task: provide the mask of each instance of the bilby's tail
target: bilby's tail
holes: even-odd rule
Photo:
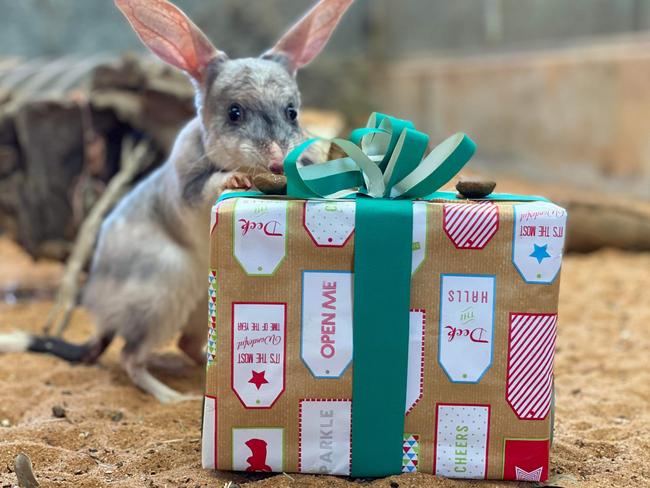
[[[108,332],[101,336],[94,338],[83,344],[74,344],[58,338],[43,336],[35,336],[22,332],[15,332],[7,334],[0,334],[0,353],[23,352],[34,352],[48,354],[58,357],[72,363],[81,363],[90,364],[95,363],[112,341],[115,335],[115,332]]]

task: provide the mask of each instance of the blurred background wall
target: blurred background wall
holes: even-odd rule
[[[563,45],[597,36],[607,36],[650,29],[650,0],[356,0],[356,5],[345,18],[326,55],[344,56],[366,54],[376,40],[372,35],[380,25],[383,31],[380,36],[386,41],[386,57],[401,59],[424,53],[484,53]],[[92,55],[98,52],[120,52],[126,50],[142,50],[110,0],[0,0],[3,14],[0,42],[3,53],[25,56],[60,56],[70,54]],[[175,0],[176,4],[183,8],[215,41],[219,47],[237,56],[256,54],[273,42],[284,27],[312,4],[312,0]]]

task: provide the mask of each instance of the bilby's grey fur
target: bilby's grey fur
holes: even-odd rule
[[[88,280],[82,298],[83,304],[95,315],[98,332],[87,344],[77,345],[56,339],[15,334],[0,336],[0,352],[34,351],[51,353],[73,362],[93,363],[117,334],[124,338],[123,359],[125,369],[134,383],[163,402],[179,401],[187,397],[167,387],[148,372],[146,364],[152,350],[181,331],[179,347],[198,363],[203,363],[206,338],[207,310],[206,276],[208,267],[208,234],[211,205],[224,188],[233,188],[247,179],[236,173],[241,166],[277,167],[286,153],[304,138],[299,126],[288,113],[288,107],[300,108],[300,97],[295,78],[295,71],[310,62],[321,50],[352,0],[322,0],[279,41],[278,45],[262,57],[233,60],[214,48],[196,26],[179,10],[166,0],[114,0],[147,46],[164,60],[188,73],[195,83],[197,96],[197,115],[180,133],[168,161],[139,184],[120,202],[103,223]],[[236,104],[244,114],[240,121],[232,121],[228,111]]]
[[[181,347],[194,361],[203,362],[207,318],[206,271],[208,267],[209,242],[207,238],[211,207],[227,180],[241,164],[266,166],[268,159],[266,145],[275,140],[285,152],[303,139],[299,126],[286,120],[285,107],[290,103],[299,106],[300,99],[295,80],[280,63],[259,59],[241,59],[232,61],[219,61],[209,86],[198,97],[204,101],[197,116],[181,132],[167,162],[152,174],[123,199],[103,224],[89,279],[83,297],[83,304],[92,311],[102,332],[114,331],[126,340],[123,354],[126,369],[136,384],[153,393],[163,402],[182,400],[182,396],[165,386],[147,372],[146,362],[152,350],[171,339],[182,328]],[[245,124],[233,126],[228,119],[227,108],[235,102],[244,108],[247,119]]]

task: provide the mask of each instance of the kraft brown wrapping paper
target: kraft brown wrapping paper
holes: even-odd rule
[[[434,451],[443,458],[436,461],[438,474],[454,477],[544,479],[548,473],[550,377],[542,368],[552,357],[559,285],[559,264],[561,260],[566,212],[550,203],[438,201],[416,204],[414,256],[425,256],[412,276],[411,307],[424,317],[424,364],[420,371],[409,371],[419,399],[405,417],[405,434],[418,436],[416,446],[405,445],[405,471],[434,472]],[[209,359],[206,390],[210,413],[204,421],[204,467],[223,469],[249,469],[346,473],[343,461],[350,457],[350,452],[318,452],[321,444],[330,450],[337,443],[323,444],[317,439],[301,439],[300,401],[306,399],[351,400],[354,367],[351,363],[340,378],[316,378],[301,357],[304,271],[352,272],[354,249],[353,202],[307,203],[301,200],[258,200],[233,198],[216,206],[211,238],[212,299]],[[246,408],[233,388],[233,302],[286,304],[284,347],[269,346],[269,359],[276,351],[285,367],[284,389],[270,408]],[[528,381],[529,396],[540,399],[542,412],[520,411],[520,419],[506,398],[509,346],[512,321],[546,327],[550,332],[537,333],[538,341],[547,340],[544,350],[535,350],[534,330],[520,340],[520,348],[528,348],[529,358],[517,356],[530,371],[519,383]],[[464,384],[462,375],[451,378],[440,363],[439,349],[442,344],[447,359],[450,346],[440,342],[452,343],[466,358],[477,358],[491,347],[492,360],[484,374]],[[246,261],[258,252],[263,263],[275,263],[274,253],[281,252],[278,238],[284,241],[284,255],[270,275],[249,275],[237,254],[243,252]],[[272,382],[258,385],[260,374],[251,384],[243,380],[241,390],[253,395],[279,387]],[[250,368],[277,380],[277,366],[265,362],[235,367]],[[457,323],[440,323],[441,299],[446,309],[459,316]],[[335,340],[346,331],[341,328],[326,338],[344,355],[345,343]],[[473,291],[453,288],[459,283],[473,285],[476,276],[487,278]],[[266,451],[255,444],[234,446],[232,442],[241,443],[248,434],[266,446]],[[493,331],[483,323],[493,300]],[[446,278],[447,288],[441,297],[441,275],[461,277],[459,282]],[[473,232],[471,239],[458,228],[460,217]],[[265,440],[265,431],[243,429],[273,428],[278,435]],[[452,438],[452,447],[437,446],[438,427],[441,441]],[[514,207],[521,221],[515,237]],[[379,297],[375,306],[385,307],[389,297]],[[530,377],[537,370],[547,383]],[[482,442],[487,446],[487,459],[480,453]],[[463,406],[489,406],[489,408],[459,408]],[[459,335],[449,339],[454,326]],[[286,207],[286,222],[282,214],[282,204]],[[525,363],[536,357],[538,365]],[[535,284],[536,278],[551,283]],[[518,252],[512,251],[516,236]],[[439,403],[441,419],[436,419]]]

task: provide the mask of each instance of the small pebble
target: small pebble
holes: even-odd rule
[[[399,486],[400,486],[398,482],[394,481],[390,481],[390,488],[399,488]]]
[[[456,188],[460,195],[466,198],[483,198],[491,194],[494,190],[497,182],[485,180],[462,179],[456,184]]]
[[[52,407],[52,415],[56,418],[65,418],[66,416],[66,411],[63,407],[59,405],[56,405]]]
[[[278,175],[271,173],[261,173],[253,176],[253,183],[258,190],[269,195],[282,195],[286,194],[287,188],[287,180],[285,175]]]
[[[9,419],[2,419],[4,420],[0,421],[0,426],[5,427],[11,427],[11,423]]]
[[[115,411],[110,414],[110,417],[113,422],[118,422],[122,420],[124,416],[124,414],[120,411]]]

